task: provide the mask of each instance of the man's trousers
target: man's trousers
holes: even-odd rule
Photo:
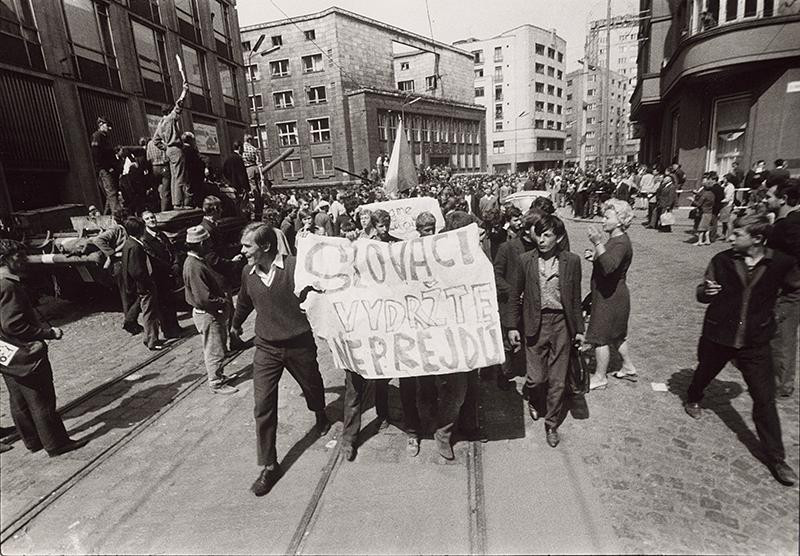
[[[771,342],[775,371],[776,383],[779,395],[789,395],[793,390],[797,372],[798,354],[798,334],[800,330],[800,292],[792,292],[778,297],[775,312],[777,331]]]
[[[687,402],[698,403],[702,400],[704,390],[730,360],[734,360],[742,374],[753,402],[752,417],[764,450],[770,463],[784,460],[785,454],[782,440],[780,423],[775,403],[775,383],[770,344],[766,344],[737,348],[721,345],[701,337],[698,346],[698,365],[688,390]]]
[[[192,317],[195,325],[202,338],[204,362],[206,368],[209,384],[212,388],[219,384],[223,376],[223,364],[227,344],[228,328],[227,323],[231,309],[227,306],[222,312],[214,314],[193,308]]]
[[[166,152],[169,162],[169,167],[171,179],[171,197],[173,208],[186,205],[185,197],[189,190],[189,184],[184,155],[182,149],[176,146],[168,146]]]
[[[545,424],[551,428],[557,428],[565,417],[565,389],[566,379],[570,364],[571,340],[564,313],[543,311],[541,315],[541,326],[538,336],[526,338],[526,359],[527,363],[526,386],[529,392],[529,404],[539,411],[544,411]]]
[[[152,165],[152,175],[158,191],[160,202],[160,211],[167,211],[172,209],[171,186],[171,176],[169,166],[169,164],[164,164],[160,165]]]
[[[257,338],[253,366],[254,412],[256,428],[257,456],[258,465],[266,466],[277,462],[276,441],[278,417],[278,387],[284,366],[301,387],[308,409],[314,412],[323,411],[325,407],[324,388],[316,357],[317,351],[313,335],[309,332],[281,343],[270,343]]]

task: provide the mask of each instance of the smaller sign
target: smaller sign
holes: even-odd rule
[[[795,93],[800,92],[800,81],[791,81],[787,83],[787,87],[786,92],[789,93]]]
[[[391,215],[390,233],[399,239],[407,240],[419,237],[416,228],[416,218],[422,212],[428,211],[436,218],[436,230],[439,231],[444,228],[445,222],[439,203],[436,199],[429,197],[413,197],[363,205],[362,208],[374,211],[380,209],[386,210]]]
[[[194,132],[198,150],[203,153],[212,154],[220,154],[220,150],[217,129],[215,125],[210,125],[194,122]]]

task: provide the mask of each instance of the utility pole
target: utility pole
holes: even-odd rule
[[[603,93],[602,97],[603,103],[602,142],[600,143],[601,149],[601,170],[605,173],[607,166],[607,159],[609,123],[610,80],[611,39],[611,0],[607,0],[606,23],[606,45],[605,73],[603,77]]]
[[[265,151],[260,128],[259,113],[259,109],[255,103],[256,90],[255,85],[255,79],[253,75],[248,75],[251,87],[252,105],[256,128],[256,136],[259,148],[260,160],[261,165],[265,164]],[[249,74],[253,56],[257,51],[265,39],[265,35],[261,34],[253,47],[247,54],[247,66],[246,70]],[[267,55],[279,49],[281,47],[276,45],[260,53],[261,57]],[[262,98],[262,109],[265,109],[265,102]]]

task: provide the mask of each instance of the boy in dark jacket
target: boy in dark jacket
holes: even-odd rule
[[[736,360],[753,400],[753,420],[766,457],[766,463],[777,480],[787,486],[794,484],[797,478],[793,470],[786,464],[779,419],[775,404],[775,383],[770,341],[776,329],[774,314],[776,300],[780,291],[800,289],[800,273],[793,258],[765,246],[772,228],[766,216],[749,214],[736,220],[731,238],[732,248],[714,256],[706,270],[705,281],[697,287],[696,295],[699,302],[708,304],[698,348],[698,365],[689,388],[684,410],[692,417],[699,420],[702,414],[700,403],[704,390],[730,360]]]

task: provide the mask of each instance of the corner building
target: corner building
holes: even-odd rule
[[[484,108],[473,103],[471,53],[336,7],[312,14],[242,28],[253,135],[259,138],[268,159],[274,159],[291,148],[293,153],[271,170],[269,178],[276,186],[307,187],[338,186],[359,181],[336,168],[357,174],[375,167],[380,154],[390,155],[401,117],[417,166],[451,166],[458,172],[477,172],[485,168]],[[257,53],[252,51],[263,34]]]
[[[457,41],[455,45],[471,51],[473,55],[474,93],[475,102],[484,105],[486,113],[486,135],[488,166],[493,172],[518,171],[557,167],[562,163],[564,156],[565,51],[567,42],[554,31],[527,24],[512,29],[490,39],[480,40],[473,38]]]
[[[699,182],[703,172],[713,170],[721,175],[730,171],[735,160],[745,172],[756,160],[765,159],[771,169],[774,159],[785,158],[793,176],[800,173],[800,22],[800,4],[767,0],[741,0],[737,2],[717,0],[670,2],[663,0],[642,0],[640,6],[645,16],[640,25],[639,81],[631,99],[632,117],[638,123],[642,140],[640,158],[642,162],[666,165],[674,160],[682,163],[690,188]]]
[[[217,168],[235,140],[242,140],[247,118],[244,72],[235,4],[232,0],[122,0],[111,2],[95,0],[3,0],[0,4],[0,124],[0,205],[6,212],[35,211],[25,217],[36,219],[43,215],[86,213],[79,205],[101,205],[102,198],[93,167],[90,142],[99,115],[112,121],[111,142],[118,145],[137,145],[139,137],[151,137],[165,104],[173,104],[182,87],[176,56],[182,59],[190,89],[182,119],[182,129],[196,133],[200,152]]]

